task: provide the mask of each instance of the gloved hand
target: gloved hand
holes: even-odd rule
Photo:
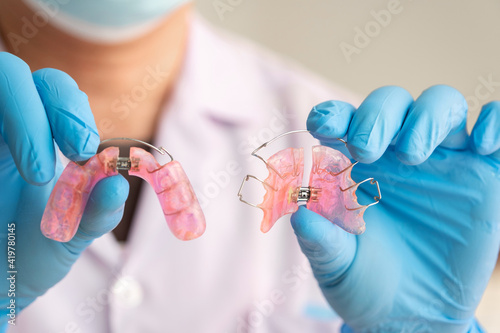
[[[57,159],[54,140],[64,155],[73,160],[85,160],[95,154],[99,144],[99,137],[87,97],[67,74],[53,69],[42,69],[32,74],[28,66],[20,59],[8,53],[0,53],[0,243],[0,325],[4,329],[11,318],[12,300],[14,300],[16,314],[53,286],[66,275],[83,250],[96,238],[109,231],[121,220],[124,203],[128,194],[128,182],[120,175],[105,179],[97,184],[90,198],[77,234],[68,243],[61,243],[45,238],[40,231],[40,221],[51,191],[62,170],[62,165]],[[9,290],[13,290],[14,295],[8,296]]]
[[[470,137],[466,133],[467,104],[463,96],[451,87],[441,85],[428,88],[415,102],[408,92],[398,87],[383,87],[370,94],[357,110],[349,104],[335,101],[323,103],[312,109],[307,122],[308,129],[324,144],[340,150],[361,162],[352,169],[352,177],[357,182],[372,176],[379,181],[383,197],[381,202],[365,211],[366,232],[358,237],[345,232],[324,218],[302,207],[292,217],[292,224],[302,249],[308,258],[324,295],[332,307],[346,321],[342,332],[476,332],[481,330],[474,319],[474,313],[494,268],[500,246],[500,102],[494,102],[484,106]],[[357,190],[358,200],[362,203],[373,202],[374,188],[366,183]],[[348,151],[334,140],[347,136]]]

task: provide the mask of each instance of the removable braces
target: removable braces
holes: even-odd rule
[[[171,231],[178,239],[185,240],[195,239],[204,233],[206,224],[204,215],[188,178],[179,162],[174,160],[172,156],[162,147],[158,148],[140,140],[125,138],[113,138],[101,142],[101,144],[113,140],[128,140],[138,142],[154,149],[163,155],[168,155],[172,161],[160,166],[152,154],[138,147],[131,147],[129,158],[119,157],[119,147],[109,147],[91,158],[83,166],[71,161],[64,170],[57,182],[50,196],[41,221],[41,231],[46,237],[61,242],[66,242],[72,239],[76,233],[92,189],[101,180],[118,174],[118,170],[128,170],[129,175],[137,176],[145,180],[154,188],[159,200],[167,223]]]
[[[318,145],[312,148],[313,163],[308,186],[303,188],[302,181],[304,170],[304,148],[290,148],[284,149],[274,154],[267,161],[256,153],[283,136],[291,134],[309,132],[305,130],[298,130],[282,134],[263,144],[250,154],[264,162],[269,172],[268,178],[262,180],[252,175],[246,175],[243,180],[238,193],[240,201],[254,207],[260,208],[265,213],[261,225],[261,232],[268,232],[280,217],[297,211],[299,202],[305,202],[308,209],[321,215],[348,232],[357,235],[363,233],[366,228],[363,216],[365,209],[378,203],[382,197],[379,184],[375,179],[369,178],[357,183],[351,179],[351,170],[358,162],[353,163],[343,154],[339,151],[326,146]],[[250,179],[254,179],[263,184],[266,192],[262,203],[257,205],[250,203],[243,199],[242,193],[244,186]],[[377,187],[378,195],[374,197],[375,202],[365,205],[357,204],[356,190],[362,184],[368,182]],[[346,141],[339,139],[338,140],[347,145]]]

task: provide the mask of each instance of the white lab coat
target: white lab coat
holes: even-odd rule
[[[8,332],[50,333],[101,332],[131,333],[166,332],[239,332],[336,332],[340,323],[323,299],[310,270],[309,265],[300,250],[287,217],[281,219],[268,234],[259,232],[261,212],[238,201],[236,194],[243,176],[254,172],[249,165],[249,148],[285,131],[304,128],[307,114],[313,105],[331,98],[352,101],[352,97],[337,88],[332,88],[299,68],[263,51],[254,45],[211,28],[195,16],[188,49],[188,56],[177,87],[161,118],[155,145],[166,147],[184,167],[199,197],[207,219],[207,232],[197,240],[186,242],[176,240],[167,227],[157,197],[147,183],[143,188],[128,243],[122,247],[110,233],[97,240],[85,251],[65,278],[21,313],[14,328]]]

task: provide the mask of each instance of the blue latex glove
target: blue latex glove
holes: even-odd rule
[[[22,60],[8,53],[0,53],[0,238],[0,326],[6,329],[11,299],[15,299],[15,310],[16,314],[53,286],[65,276],[82,251],[96,238],[109,231],[120,221],[128,191],[128,184],[122,176],[109,177],[98,183],[91,195],[80,226],[76,235],[70,242],[61,243],[45,238],[40,231],[40,221],[51,191],[62,170],[61,162],[57,161],[54,140],[66,156],[73,160],[85,160],[95,154],[99,144],[99,138],[87,97],[67,74],[53,69],[43,69],[32,74],[28,66]],[[10,243],[15,250],[15,262],[8,262],[7,247],[9,230],[15,234],[15,244]],[[10,275],[7,271],[17,271],[15,275],[15,298],[7,296],[11,285],[7,279]]]
[[[499,250],[500,238],[500,102],[485,105],[470,137],[465,133],[467,107],[464,97],[453,88],[441,85],[428,88],[415,102],[406,90],[396,87],[383,87],[371,93],[357,110],[349,104],[334,101],[323,103],[313,108],[307,123],[308,129],[325,144],[343,151],[361,162],[352,169],[352,176],[356,182],[372,176],[380,182],[383,198],[379,204],[366,210],[364,215],[367,226],[366,232],[359,236],[348,234],[322,217],[302,207],[292,217],[292,224],[302,249],[308,258],[324,295],[333,308],[345,321],[343,332],[476,332],[481,330],[474,319],[474,313],[494,268]],[[373,202],[374,188],[364,184],[357,191],[359,202]],[[346,136],[349,152],[334,139]]]

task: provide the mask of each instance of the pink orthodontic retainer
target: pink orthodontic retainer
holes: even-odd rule
[[[48,238],[61,242],[66,242],[72,239],[76,233],[91,192],[95,185],[104,178],[119,174],[117,170],[128,170],[129,174],[146,180],[154,189],[158,196],[167,224],[174,235],[181,240],[191,240],[203,235],[206,226],[205,218],[190,182],[179,162],[173,160],[161,166],[152,154],[140,148],[130,147],[130,158],[119,157],[119,147],[109,147],[87,161],[85,165],[81,166],[74,162],[69,163],[58,180],[50,196],[41,221],[41,231]],[[127,140],[138,141],[151,147],[163,154],[167,154],[172,158],[163,148],[157,148],[141,141],[133,139],[119,138],[121,140]]]
[[[277,139],[285,135],[308,131],[300,130],[285,133],[264,144],[252,152],[253,156],[257,157],[265,163],[269,173],[268,177],[263,181],[252,175],[247,175],[243,180],[238,195],[241,201],[254,207],[260,208],[265,213],[261,225],[261,231],[265,233],[269,231],[279,218],[287,214],[297,211],[300,202],[305,202],[308,209],[321,215],[349,233],[358,235],[363,233],[366,228],[363,216],[365,209],[378,203],[381,199],[380,189],[377,181],[371,177],[356,184],[351,177],[351,169],[357,162],[353,163],[343,154],[339,151],[325,146],[317,145],[312,148],[313,160],[308,187],[301,187],[304,171],[303,148],[289,148],[281,150],[270,157],[267,161],[257,154],[258,151]],[[242,199],[242,192],[244,185],[251,178],[255,179],[263,184],[266,191],[262,204],[254,205]],[[358,186],[368,181],[377,187],[378,193],[373,203],[360,206],[357,202],[356,190]]]

